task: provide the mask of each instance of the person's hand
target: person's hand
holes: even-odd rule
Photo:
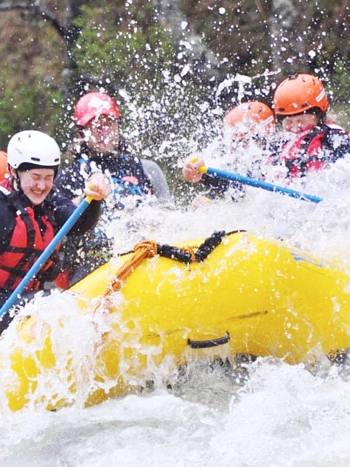
[[[199,208],[206,206],[212,202],[212,200],[204,195],[198,195],[193,201],[191,206],[192,210],[196,210]]]
[[[96,173],[91,176],[88,180],[84,192],[85,196],[90,196],[94,200],[99,201],[106,198],[110,194],[111,190],[110,184],[109,180],[107,176],[101,173]]]
[[[182,171],[183,175],[185,179],[186,180],[190,182],[195,183],[200,181],[203,175],[203,173],[199,171],[199,168],[206,165],[202,159],[190,158],[184,162],[184,165]]]

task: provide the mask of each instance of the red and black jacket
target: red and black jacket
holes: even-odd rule
[[[15,220],[15,224],[10,241],[6,250],[0,256],[0,289],[9,290],[14,290],[54,237],[55,233],[54,228],[55,223],[52,213],[48,212],[41,212],[39,218],[36,214],[32,206],[24,206],[21,202],[17,192],[13,191],[7,182],[3,182],[0,186],[1,193],[6,196],[9,204],[12,206],[16,216]],[[37,290],[41,288],[43,281],[53,279],[55,274],[49,271],[53,268],[55,258],[52,256],[42,268],[40,274],[28,284],[26,290]]]
[[[77,207],[70,200],[57,193],[52,193],[40,206],[32,206],[29,200],[22,191],[14,191],[6,180],[0,184],[0,209],[2,220],[0,228],[0,295],[5,295],[14,290],[53,238],[55,234]],[[32,281],[28,285],[24,291],[34,291],[42,288],[44,282],[53,281],[60,272],[56,252],[50,258]],[[68,235],[81,235],[94,226],[98,219],[100,211],[100,202],[92,201],[89,207],[70,231]]]
[[[274,165],[284,164],[288,170],[287,176],[290,178],[305,176],[309,171],[317,171],[326,167],[330,164],[350,153],[350,135],[341,127],[332,123],[326,123],[305,131],[298,135],[295,140],[287,142],[282,142],[269,161]]]

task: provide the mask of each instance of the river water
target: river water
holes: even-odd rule
[[[142,393],[109,400],[97,406],[84,408],[78,403],[53,413],[33,407],[14,413],[3,410],[0,422],[0,467],[48,466],[67,467],[95,467],[114,466],[143,467],[174,466],[185,467],[270,467],[274,466],[347,467],[350,463],[350,386],[348,366],[331,366],[326,358],[311,369],[301,365],[290,366],[280,360],[258,358],[255,362],[243,366],[244,373],[238,375],[230,368],[198,361],[169,386],[160,384]],[[127,252],[139,241],[146,238],[162,243],[172,243],[210,235],[216,230],[246,229],[265,237],[277,237],[323,258],[348,259],[344,254],[349,248],[350,195],[347,189],[348,182],[346,161],[307,185],[307,192],[324,197],[325,203],[315,204],[250,187],[242,203],[227,203],[209,204],[195,211],[190,208],[164,209],[150,205],[137,210],[132,217],[132,224],[121,217],[110,228],[115,241],[115,252]],[[61,294],[48,304],[47,297],[39,298],[31,311],[40,315],[72,311],[73,301]],[[87,334],[78,331],[73,337],[76,348],[86,346]],[[0,353],[6,352],[6,339],[0,342]]]

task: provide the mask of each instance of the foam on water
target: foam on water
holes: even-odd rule
[[[226,382],[221,387],[227,391],[224,397],[217,390],[209,405],[206,399],[201,400],[206,384],[211,388],[214,380],[210,377],[205,379],[193,390],[184,388],[183,397],[177,397],[164,390],[141,396],[131,395],[119,400],[110,400],[98,406],[84,410],[74,407],[54,413],[27,412],[14,415],[11,426],[2,426],[1,452],[0,456],[1,466],[18,466],[31,465],[39,467],[50,465],[66,466],[101,467],[108,465],[123,466],[209,466],[302,466],[320,467],[326,465],[341,467],[348,465],[350,454],[348,443],[350,416],[350,386],[334,370],[326,378],[314,376],[302,366],[292,366],[266,359],[257,361],[250,369],[250,378],[242,388],[229,391]],[[17,435],[13,431],[15,425],[18,430]]]
[[[239,382],[219,368],[209,371],[204,367],[193,367],[190,374],[169,388],[160,384],[152,391],[109,401],[85,410],[77,397],[74,406],[51,413],[35,406],[16,413],[3,410],[0,421],[0,462],[3,467],[28,466],[45,467],[49,465],[78,467],[103,466],[213,466],[236,467],[271,466],[346,467],[350,460],[350,387],[347,376],[339,373],[339,368],[322,362],[318,368],[288,365],[281,361],[260,359],[248,366],[249,378]],[[349,246],[350,192],[348,188],[349,161],[344,159],[329,170],[292,187],[325,198],[323,203],[315,204],[264,191],[257,188],[248,188],[245,198],[239,204],[226,201],[208,204],[194,211],[190,208],[169,209],[147,203],[127,215],[122,215],[108,227],[108,234],[115,239],[115,254],[131,250],[135,244],[144,239],[170,244],[209,236],[215,231],[247,230],[261,236],[282,239],[291,245],[300,247],[320,258],[349,262]],[[72,312],[78,308],[75,298],[68,294],[55,293],[51,298],[39,297],[22,312],[37,316],[48,322],[55,331],[55,351],[65,359],[65,349],[70,348],[76,365],[84,376],[78,381],[81,400],[89,387],[89,367],[93,348],[104,329],[103,320],[95,320],[94,328],[89,325],[93,310],[87,310],[85,316]],[[8,331],[0,341],[0,353],[6,358],[13,335]],[[218,167],[219,159],[212,158],[207,162]],[[60,328],[61,320],[71,323],[69,327]],[[2,371],[1,378],[6,378],[6,373]],[[43,392],[48,389],[43,381]]]

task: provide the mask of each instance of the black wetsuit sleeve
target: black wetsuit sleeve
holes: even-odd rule
[[[0,224],[0,253],[5,252],[10,242],[15,225],[16,219],[16,215],[13,207],[9,204],[7,200],[1,197],[0,200],[0,209],[2,221]],[[71,229],[68,235],[81,235],[93,228],[96,224],[100,215],[100,208],[101,202],[92,200],[90,204]],[[54,211],[54,217],[56,224],[54,229],[59,230],[76,209],[76,205],[69,199],[59,194],[50,195]]]
[[[7,248],[10,242],[15,225],[15,213],[13,207],[11,207],[5,197],[1,196],[0,201],[1,222],[0,225],[0,253],[3,253]]]
[[[69,236],[74,235],[80,235],[85,233],[94,227],[99,219],[101,207],[101,201],[92,201],[74,225],[67,235]],[[56,193],[53,196],[54,216],[58,229],[63,225],[76,209],[76,205],[68,198]]]
[[[224,198],[228,190],[242,194],[244,190],[242,184],[238,182],[227,180],[214,174],[204,174],[201,181],[209,190],[206,196],[211,199],[217,199]],[[236,197],[233,198],[236,199]]]
[[[350,155],[350,135],[343,130],[337,129],[329,128],[326,130],[324,129],[324,138],[323,145],[327,150],[325,160],[326,158],[326,162],[334,162],[340,158],[342,158],[347,155]]]

